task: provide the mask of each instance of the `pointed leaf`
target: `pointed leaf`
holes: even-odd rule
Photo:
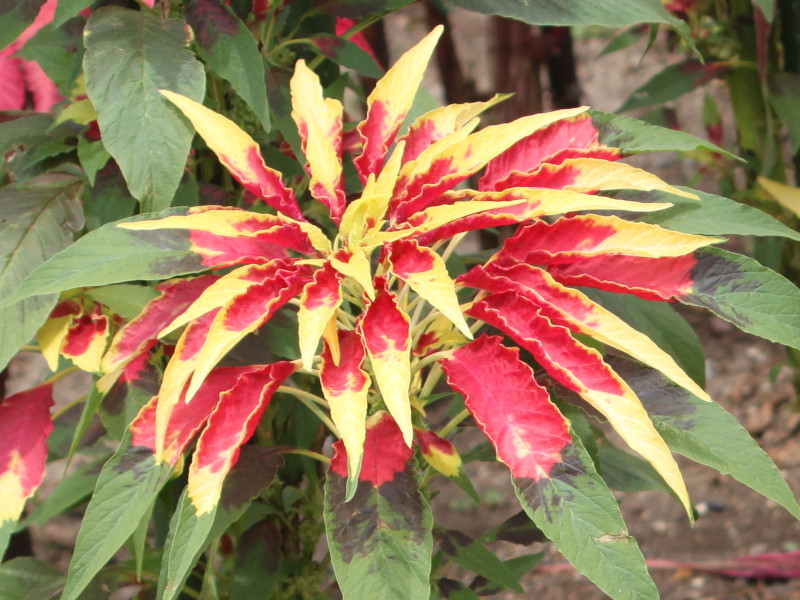
[[[434,538],[439,548],[457,564],[484,577],[489,580],[520,593],[524,592],[517,579],[508,567],[490,550],[479,541],[475,541],[458,530],[435,529]]]
[[[556,325],[541,314],[541,309],[531,301],[512,292],[491,295],[475,304],[469,311],[469,315],[479,318],[505,332],[533,355],[537,361],[561,384],[577,393],[605,417],[627,444],[652,464],[681,500],[691,517],[691,506],[680,471],[666,444],[654,428],[646,412],[635,394],[620,377],[611,370],[596,350],[584,346],[572,337],[567,329]]]
[[[345,330],[337,330],[337,337],[340,351],[338,363],[333,358],[330,346],[326,342],[320,369],[320,382],[324,396],[330,407],[331,417],[338,430],[347,455],[347,486],[346,501],[350,501],[355,492],[361,465],[366,433],[367,397],[371,381],[368,374],[364,371],[365,352],[361,339],[355,331]]]
[[[367,117],[359,124],[357,129],[363,144],[362,153],[353,161],[364,183],[369,174],[378,174],[383,166],[385,156],[412,104],[426,67],[443,29],[438,26],[421,41],[399,59],[377,83],[367,100]]]
[[[673,450],[697,462],[704,464],[732,477],[787,509],[795,518],[800,518],[800,506],[772,460],[757,444],[736,419],[716,403],[703,402],[686,391],[674,385],[658,373],[646,367],[614,356],[610,361],[615,370],[626,380],[637,393],[652,419],[656,428]]]
[[[26,185],[15,184],[4,187],[0,192],[0,298],[7,299],[17,290],[23,280],[37,267],[59,251],[68,246],[72,239],[72,230],[83,227],[83,219],[78,198],[81,185],[71,178],[56,178],[52,176],[45,176]],[[3,341],[0,350],[0,368],[4,368],[21,346],[29,342],[39,328],[44,323],[57,300],[56,296],[46,296],[4,305],[0,310],[0,337]]]
[[[376,384],[380,391],[382,399],[402,432],[405,443],[411,447],[413,434],[409,389],[411,380],[410,365],[410,354],[411,344],[409,318],[397,305],[395,293],[380,289],[374,301],[369,303],[358,323],[358,330],[369,357]]]
[[[194,0],[187,6],[186,19],[193,30],[201,58],[209,65],[211,69],[231,84],[233,88],[255,113],[265,130],[270,131],[270,120],[266,89],[264,64],[257,43],[250,32],[229,7],[218,0]]]
[[[375,295],[375,290],[372,281],[372,275],[370,261],[362,246],[352,245],[347,248],[343,248],[333,255],[329,257],[329,264],[333,267],[340,273],[355,280],[361,287],[370,299],[374,299]]]
[[[345,68],[352,69],[361,76],[379,79],[384,73],[383,68],[379,65],[369,46],[365,48],[355,40],[360,37],[365,39],[363,32],[357,33],[349,40],[339,36],[337,31],[337,35],[318,34],[310,39],[319,52]]]
[[[202,553],[214,537],[218,537],[241,516],[254,498],[272,482],[283,461],[282,454],[286,448],[272,447],[242,446],[240,458],[224,482],[220,502],[210,514],[198,515],[185,490],[171,519],[161,564],[161,576],[159,580],[159,599],[170,600],[179,595],[185,582]]]
[[[454,283],[449,275],[443,259],[435,251],[423,246],[419,246],[414,240],[400,240],[388,246],[387,257],[391,265],[392,273],[405,282],[419,295],[449,319],[466,337],[471,339],[472,335],[462,313],[455,291]]]
[[[340,285],[342,276],[327,262],[324,267],[315,272],[313,280],[304,287],[300,300],[300,304],[298,312],[298,329],[300,353],[303,365],[306,370],[311,370],[313,359],[322,336],[331,319],[334,318],[342,300]]]
[[[292,117],[297,125],[307,163],[306,168],[310,176],[309,189],[313,197],[327,206],[332,220],[337,224],[341,221],[346,206],[342,165],[343,106],[339,101],[331,98],[325,99],[319,77],[305,65],[303,59],[296,62],[295,71],[290,83],[293,109]]]
[[[159,336],[160,331],[194,302],[204,290],[216,281],[216,276],[205,275],[199,277],[162,283],[156,286],[159,296],[150,301],[137,316],[124,325],[116,334],[102,361],[102,371],[109,373],[123,367],[153,343]]]
[[[34,557],[25,556],[9,560],[0,565],[0,587],[4,592],[4,600],[33,600],[37,598],[50,598],[55,597],[63,587],[65,577],[59,570]]]
[[[564,217],[552,224],[538,221],[522,227],[515,236],[507,240],[497,257],[498,261],[553,265],[575,262],[607,254],[620,254],[653,258],[681,256],[692,252],[698,248],[723,241],[722,239],[674,232],[652,225],[630,222],[614,216],[581,215],[572,217]]]
[[[430,593],[429,583],[432,545],[432,518],[429,506],[419,491],[419,481],[412,450],[406,444],[396,423],[385,413],[378,413],[368,426],[364,457],[357,492],[351,501],[345,502],[347,469],[346,453],[342,441],[334,443],[335,453],[325,485],[324,517],[333,567],[345,600],[368,598],[379,600],[428,600]]]
[[[295,366],[290,362],[280,362],[260,367],[252,367],[240,375],[235,385],[220,395],[220,399],[198,440],[188,475],[187,493],[199,516],[210,512],[218,505],[225,477],[238,459],[241,446],[250,439],[274,393],[287,377],[294,372]]]
[[[653,76],[644,84],[635,90],[631,95],[616,112],[624,112],[669,102],[678,98],[707,83],[717,77],[723,77],[731,68],[721,62],[717,62],[704,64],[693,58],[685,61],[667,66]]]
[[[70,358],[77,367],[88,372],[95,372],[100,370],[100,362],[106,347],[109,333],[108,317],[99,312],[101,307],[97,306],[91,314],[84,314],[73,322],[65,337],[61,352],[65,357]]]
[[[159,94],[158,89],[170,89],[200,101],[204,97],[205,77],[202,65],[186,47],[190,41],[189,29],[182,20],[163,20],[147,12],[108,7],[94,11],[84,29],[86,90],[98,114],[98,121],[104,145],[120,167],[131,192],[140,202],[143,212],[164,209],[170,205],[181,178],[192,139],[192,129]]]
[[[664,351],[649,338],[632,327],[612,312],[593,301],[580,291],[563,286],[557,282],[545,271],[527,264],[518,264],[507,267],[498,266],[495,261],[485,268],[479,265],[460,278],[462,283],[492,292],[513,291],[527,298],[541,307],[541,314],[557,325],[561,325],[577,333],[587,335],[603,343],[623,351],[663,373],[668,377],[701,398],[711,400],[705,391],[690,378],[668,353]]]
[[[258,144],[245,132],[232,121],[209,109],[193,99],[162,89],[162,94],[180,109],[191,122],[195,129],[234,177],[238,181],[249,191],[283,214],[300,221],[305,220],[301,213],[293,192],[283,184],[280,172],[268,167],[265,163]]]
[[[47,454],[47,438],[54,428],[50,415],[50,409],[53,404],[53,384],[44,384],[8,397],[0,402],[0,490],[0,557],[4,554],[15,523],[21,515],[27,499],[32,496],[44,477]]]
[[[456,484],[476,502],[481,502],[464,468],[461,458],[454,445],[449,441],[440,437],[433,432],[415,428],[416,439],[419,443],[422,456],[429,465]]]
[[[39,330],[37,334],[37,340],[39,348],[51,371],[57,372],[59,357],[64,340],[75,318],[83,312],[80,304],[73,300],[67,300],[58,303],[54,308],[49,317]]]
[[[499,459],[509,466],[520,502],[528,515],[558,547],[565,557],[614,599],[656,599],[657,592],[647,573],[645,562],[634,540],[628,536],[615,500],[595,471],[592,461],[580,444],[571,438],[567,422],[550,401],[546,391],[535,383],[532,369],[520,361],[517,351],[502,346],[499,339],[484,336],[454,352],[441,363],[451,387],[464,394],[466,406],[497,450]]]
[[[150,449],[131,446],[130,438],[126,437],[115,454],[104,466],[89,504],[77,539],[67,578],[67,582],[62,596],[63,600],[75,600],[104,565],[125,542],[137,527],[171,473],[171,466],[162,462],[158,462]]]

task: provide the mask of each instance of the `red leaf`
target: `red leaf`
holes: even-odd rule
[[[451,387],[464,395],[465,405],[494,446],[499,459],[509,466],[514,478],[529,478],[537,481],[550,475],[552,468],[562,461],[562,452],[572,441],[564,418],[550,401],[546,390],[535,382],[532,369],[520,360],[518,351],[503,346],[499,337],[483,337],[454,351],[451,358],[442,360],[441,364]]]
[[[47,455],[47,438],[54,428],[50,415],[50,408],[53,404],[52,394],[53,388],[52,384],[45,384],[8,397],[0,403],[0,491],[0,522],[17,519],[23,510],[25,501],[32,495],[43,479]]]
[[[393,481],[397,475],[405,472],[406,465],[413,455],[413,449],[405,443],[403,436],[396,422],[386,413],[378,413],[368,421],[362,463],[359,478],[359,482],[367,482],[376,487]],[[331,471],[346,479],[348,474],[346,450],[341,440],[333,444],[335,453],[330,466]]]

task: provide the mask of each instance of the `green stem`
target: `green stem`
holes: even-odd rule
[[[52,414],[52,420],[56,420],[68,411],[75,406],[84,402],[88,397],[88,395],[84,395],[68,403],[58,410]]]
[[[449,355],[449,350],[444,350],[446,351],[441,351],[430,354],[414,363],[411,368],[411,374],[415,373]]]
[[[450,420],[437,434],[440,437],[444,438],[448,435],[463,421],[471,415],[467,409],[463,409],[463,410]]]
[[[324,399],[309,392],[287,386],[280,386],[276,391],[295,396],[301,402],[333,433],[338,437],[340,436],[337,428],[330,418],[319,406],[327,407],[327,403]]]
[[[331,459],[319,453],[310,450],[299,448],[295,448],[290,450],[285,453],[293,454],[310,457],[311,458],[317,460],[326,464],[330,464]]]

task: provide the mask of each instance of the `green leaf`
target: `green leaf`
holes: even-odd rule
[[[205,270],[201,257],[192,251],[187,235],[171,230],[137,231],[116,227],[116,223],[110,223],[86,235],[34,270],[12,295],[0,301],[0,307],[33,296],[53,293],[74,288],[99,286],[136,280],[160,280]],[[124,221],[128,222],[186,214],[186,209],[174,208],[155,213],[142,214]]]
[[[104,225],[133,215],[136,210],[137,202],[135,198],[130,195],[121,172],[116,164],[112,162],[98,173],[89,195],[84,201],[84,209],[86,216],[86,227],[88,231],[92,231]]]
[[[310,39],[319,52],[343,67],[351,69],[363,76],[377,79],[383,76],[384,71],[371,55],[354,43],[344,38],[333,35],[319,34]]]
[[[90,185],[94,186],[97,174],[107,163],[111,156],[105,148],[101,140],[91,142],[84,136],[79,136],[77,149],[78,157],[80,163],[85,172]]]
[[[158,369],[147,361],[142,364],[138,361],[134,361],[127,366],[124,372],[105,395],[99,393],[93,388],[86,406],[87,411],[91,410],[92,414],[99,411],[100,419],[111,437],[118,440],[123,438],[130,425],[144,405],[158,393],[161,375]],[[96,396],[100,397],[101,402],[96,403]]]
[[[775,73],[768,75],[769,99],[782,123],[787,127],[791,142],[792,154],[797,154],[800,149],[800,103],[796,102],[800,95],[800,75],[793,73]]]
[[[159,600],[169,600],[177,596],[200,556],[211,540],[219,536],[243,515],[252,500],[272,482],[283,462],[282,455],[286,448],[280,447],[242,446],[239,460],[226,479],[219,504],[209,512],[198,516],[185,490],[173,515],[162,558],[158,592]]]
[[[658,490],[671,493],[671,489],[649,463],[618,448],[604,439],[598,446],[598,469],[607,485],[614,490],[632,492]]]
[[[63,513],[83,503],[91,494],[94,488],[102,466],[105,458],[83,465],[63,479],[41,504],[36,507],[19,526],[26,526],[31,523],[43,524],[53,517]]]
[[[537,25],[573,26],[578,25],[600,25],[617,29],[640,23],[661,23],[671,25],[690,46],[694,48],[691,33],[684,22],[672,16],[658,0],[619,0],[615,2],[596,2],[576,0],[564,0],[557,2],[550,0],[494,0],[490,3],[483,0],[444,0],[448,3],[469,10],[485,14],[495,14]]]
[[[48,138],[48,131],[53,122],[52,116],[43,114],[34,114],[36,115],[23,116],[0,124],[0,153],[4,154],[13,148],[28,147],[39,142],[44,138]]]
[[[59,0],[56,9],[52,23],[53,27],[58,27],[68,20],[78,15],[80,11],[95,4],[96,0]]]
[[[87,22],[84,33],[86,52],[83,63],[88,96],[97,111],[103,143],[120,167],[133,196],[139,199],[143,212],[169,207],[182,175],[194,132],[190,124],[157,90],[165,89],[180,93],[198,102],[203,100],[205,85],[205,74],[202,66],[186,47],[189,41],[189,29],[182,20],[163,20],[148,13],[114,7],[96,10]]]
[[[67,93],[74,78],[75,47],[78,37],[67,30],[56,28],[51,24],[40,29],[25,45],[17,54],[20,58],[37,62],[44,72],[56,85],[62,93]]]
[[[562,463],[554,467],[549,477],[539,479],[515,478],[514,482],[517,495],[526,513],[574,566],[614,600],[658,600],[658,592],[647,570],[645,561],[635,540],[628,535],[616,500],[595,470],[593,462],[576,437],[562,453]]]
[[[40,9],[46,0],[6,0],[0,4],[0,49],[4,48],[13,42],[33,21],[38,14]]]
[[[645,334],[663,350],[671,355],[682,369],[700,386],[705,386],[705,359],[703,349],[694,330],[669,304],[647,301],[632,295],[611,293],[594,289],[582,288],[583,292],[592,299],[616,314],[632,327]]]
[[[771,23],[774,17],[776,4],[776,0],[752,0],[754,6],[758,7],[762,12],[767,22]]]
[[[698,262],[692,270],[693,283],[690,290],[679,297],[680,302],[706,308],[720,317],[732,323],[740,329],[768,340],[800,349],[800,290],[786,278],[768,269],[753,259],[717,248],[707,247],[694,252]]]
[[[703,64],[696,60],[688,60],[677,64],[669,65],[632,93],[618,111],[623,112],[665,103],[677,99],[709,81],[715,77],[722,75],[723,67],[721,63]]]
[[[602,144],[620,149],[626,154],[661,151],[667,152],[688,151],[703,149],[718,153],[731,158],[736,158],[734,155],[706,140],[685,132],[654,125],[641,120],[630,117],[590,110],[589,113],[595,126],[599,129],[599,139]]]
[[[64,575],[56,569],[33,557],[19,557],[4,563],[0,567],[0,588],[3,600],[38,600],[56,597],[64,582]]]
[[[15,291],[26,276],[53,255],[69,245],[72,239],[72,229],[79,229],[84,224],[79,199],[81,185],[75,178],[58,176],[44,176],[28,185],[13,185],[0,189],[0,297],[7,298]],[[29,341],[44,322],[57,301],[57,296],[35,297],[0,308],[0,369],[4,368],[20,347]]]
[[[102,469],[91,501],[88,506],[76,543],[62,600],[75,600],[103,566],[137,529],[143,516],[147,512],[172,471],[168,464],[156,462],[151,449],[131,446],[129,435]]]
[[[631,219],[659,225],[669,229],[685,233],[709,235],[731,235],[780,236],[800,242],[800,234],[763,211],[723,197],[689,188],[678,187],[699,197],[699,201],[663,192],[626,192],[614,193],[614,197],[644,202],[671,202],[674,206],[670,208],[645,214],[637,214]]]
[[[187,8],[186,20],[193,29],[201,58],[219,75],[230,83],[234,89],[251,108],[267,132],[270,128],[270,117],[266,89],[264,64],[257,43],[248,29],[236,16],[231,9],[219,0],[193,0]]]
[[[703,401],[667,380],[659,373],[643,365],[614,356],[609,362],[635,391],[653,420],[654,425],[671,449],[697,462],[711,467],[724,474],[729,474],[740,482],[784,507],[796,518],[800,518],[800,506],[772,460],[757,444],[743,427],[717,403]]]
[[[91,299],[104,305],[125,319],[131,319],[139,315],[146,304],[158,296],[159,292],[149,286],[129,284],[115,284],[98,288],[90,289],[85,292]]]
[[[485,577],[489,580],[520,593],[524,592],[516,577],[500,559],[480,542],[473,540],[468,536],[459,531],[442,529],[434,529],[434,539],[441,550],[455,562],[465,568]]]

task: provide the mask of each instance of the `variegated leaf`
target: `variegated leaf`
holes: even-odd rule
[[[44,384],[8,397],[0,402],[0,491],[0,557],[4,554],[11,534],[28,498],[32,496],[44,477],[47,455],[47,438],[54,428],[49,410],[53,403],[53,384]]]
[[[280,362],[265,366],[251,367],[241,373],[233,387],[221,393],[219,402],[209,418],[205,428],[199,437],[188,475],[187,493],[196,509],[196,514],[201,515],[212,511],[218,503],[225,477],[238,459],[240,448],[253,434],[263,413],[276,390],[286,378],[294,372],[295,366],[290,362]]]
[[[453,443],[437,435],[431,431],[415,428],[415,435],[418,442],[423,459],[435,470],[455,483],[477,503],[480,501],[478,496],[464,468],[462,460]]]
[[[82,306],[75,300],[63,300],[56,305],[45,323],[41,326],[37,334],[37,341],[41,352],[51,371],[57,371],[59,357],[64,341],[74,321],[82,312]]]
[[[654,428],[646,412],[635,394],[620,377],[611,370],[597,351],[585,346],[573,338],[568,329],[554,324],[542,314],[540,308],[528,299],[511,292],[491,295],[473,305],[469,313],[506,333],[525,349],[532,353],[536,360],[561,384],[577,393],[604,416],[628,445],[648,460],[675,492],[691,518],[692,512],[688,494],[679,469],[666,444]]]
[[[191,122],[201,136],[235,178],[248,190],[277,210],[294,219],[301,221],[305,221],[292,191],[283,185],[280,172],[266,166],[259,147],[253,139],[232,121],[223,116],[184,96],[165,90],[161,90],[162,94],[180,109]]]
[[[412,104],[426,67],[443,29],[439,25],[420,42],[400,58],[377,83],[367,100],[367,117],[356,127],[362,142],[362,152],[353,160],[363,183],[367,180],[368,174],[377,174],[383,166],[385,156]]]
[[[109,334],[109,326],[108,317],[102,314],[98,304],[92,313],[86,313],[75,320],[65,336],[61,351],[64,356],[71,359],[76,366],[84,371],[91,372],[99,371],[101,359],[105,351]]]
[[[357,491],[352,500],[346,501],[347,456],[342,441],[334,443],[335,453],[325,485],[324,515],[329,548],[337,580],[345,600],[380,598],[384,600],[428,600],[430,593],[430,578],[432,542],[432,518],[430,509],[419,489],[419,479],[412,449],[406,445],[397,424],[385,413],[378,413],[368,422],[365,448]]]
[[[367,397],[371,381],[368,374],[363,369],[365,358],[365,351],[360,337],[355,331],[345,330],[338,330],[339,360],[335,362],[330,346],[326,344],[322,356],[322,363],[320,369],[320,381],[323,394],[329,405],[332,419],[338,430],[347,454],[347,484],[346,501],[350,500],[355,492],[362,461],[366,431]]]
[[[313,280],[305,285],[300,300],[300,304],[298,312],[298,333],[301,358],[304,368],[310,371],[317,347],[329,322],[335,317],[336,312],[342,301],[342,296],[340,287],[341,275],[327,262],[324,267],[315,272]]]
[[[434,251],[411,240],[400,240],[387,246],[387,257],[391,265],[392,273],[411,287],[414,291],[448,318],[470,340],[472,335],[462,313],[455,291],[454,282],[450,277],[443,259]]]
[[[375,300],[369,303],[358,323],[358,330],[369,356],[376,383],[386,406],[402,432],[405,443],[410,446],[412,441],[413,433],[409,392],[411,378],[410,371],[410,356],[411,344],[409,318],[397,305],[395,294],[380,288],[377,294]]]

